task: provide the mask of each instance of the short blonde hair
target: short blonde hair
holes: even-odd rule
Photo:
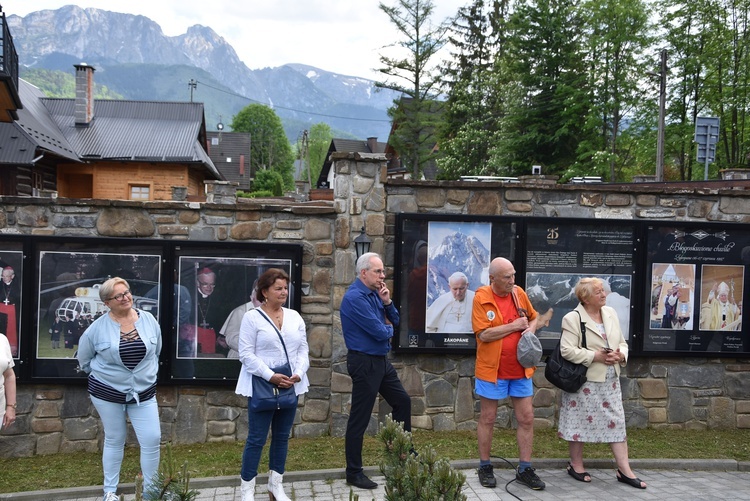
[[[107,280],[100,286],[99,291],[99,296],[101,300],[105,302],[109,300],[111,296],[114,291],[114,287],[119,284],[123,284],[130,291],[129,283],[124,279],[119,277],[114,277]]]
[[[594,277],[584,277],[579,280],[575,287],[575,294],[581,304],[584,304],[594,293],[593,291],[596,286],[604,288],[604,282],[600,278]]]

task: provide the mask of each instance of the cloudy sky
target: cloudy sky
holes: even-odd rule
[[[6,15],[24,16],[30,12],[47,9],[57,9],[68,4],[146,16],[160,25],[165,35],[174,36],[185,33],[188,27],[199,24],[210,27],[232,45],[243,62],[251,69],[274,67],[289,63],[301,63],[342,74],[378,79],[378,74],[372,70],[379,66],[379,57],[384,47],[398,40],[398,35],[386,15],[378,9],[379,0],[209,0],[128,0],[6,0],[1,4]],[[436,23],[456,13],[457,9],[470,0],[433,0],[435,13],[432,19]],[[396,0],[384,0],[385,5],[396,5]]]

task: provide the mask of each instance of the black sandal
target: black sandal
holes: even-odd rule
[[[569,462],[567,467],[567,471],[570,476],[579,481],[587,483],[591,483],[591,477],[589,473],[585,471],[580,473],[575,471],[575,470],[571,463]]]
[[[637,477],[632,478],[625,476],[618,468],[616,477],[619,482],[625,483],[633,487],[641,489],[646,489],[646,486],[642,485],[644,482]]]

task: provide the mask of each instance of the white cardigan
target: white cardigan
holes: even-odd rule
[[[239,356],[242,366],[236,388],[236,393],[248,397],[252,397],[252,376],[256,375],[268,380],[275,374],[270,367],[277,367],[286,363],[287,359],[280,339],[272,324],[264,317],[262,312],[254,309],[245,313],[241,323],[239,339]],[[300,382],[294,384],[296,394],[300,395],[308,391],[309,383],[306,373],[310,365],[309,360],[309,350],[307,341],[305,324],[299,313],[292,309],[282,308],[283,314],[283,319],[281,331],[288,354],[292,372],[300,377]]]

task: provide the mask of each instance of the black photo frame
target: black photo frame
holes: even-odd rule
[[[472,216],[409,214],[398,214],[397,227],[401,237],[396,253],[394,284],[400,313],[400,322],[393,341],[393,349],[413,353],[472,353],[476,347],[475,334],[468,328],[460,326],[471,317],[471,298],[475,289],[488,283],[488,269],[490,261],[497,256],[514,258],[516,254],[517,224],[516,220],[502,220],[486,216]],[[456,273],[462,274],[469,280],[465,298],[452,296],[449,285],[450,278]],[[454,317],[449,322],[445,319],[450,316]]]
[[[33,241],[33,261],[35,265],[35,299],[33,313],[33,352],[31,356],[31,377],[35,379],[85,379],[85,375],[79,371],[76,356],[78,340],[91,322],[109,310],[98,295],[98,287],[109,278],[120,277],[127,281],[133,294],[134,306],[150,313],[160,320],[158,293],[162,276],[162,265],[165,253],[164,244],[154,241],[116,239],[54,238],[50,237]],[[57,346],[53,343],[56,336]]]
[[[292,244],[224,244],[220,247],[204,242],[187,242],[174,247],[171,264],[174,278],[173,291],[170,295],[174,300],[172,307],[173,314],[169,332],[170,341],[167,356],[169,363],[169,379],[176,382],[198,380],[209,382],[234,381],[238,378],[241,367],[237,351],[237,340],[241,319],[245,312],[259,304],[253,298],[255,281],[268,268],[281,268],[290,275],[288,307],[300,310],[302,246]]]
[[[747,300],[747,267],[750,262],[750,233],[745,225],[697,223],[661,223],[645,226],[646,255],[644,268],[649,272],[647,289],[644,294],[643,337],[642,351],[647,354],[748,356],[750,349],[748,322],[744,320],[744,305]]]
[[[579,303],[572,290],[580,277],[593,276],[602,279],[609,293],[607,303],[616,310],[631,353],[658,356],[750,356],[750,322],[744,321],[744,305],[748,300],[747,268],[750,263],[750,232],[746,225],[728,222],[690,222],[534,217],[413,214],[401,213],[396,218],[394,297],[400,310],[401,321],[393,343],[394,349],[411,353],[461,353],[474,351],[473,334],[446,334],[447,341],[427,345],[426,308],[429,304],[427,282],[438,282],[435,274],[429,275],[421,255],[430,253],[430,225],[436,222],[457,230],[469,223],[491,225],[490,260],[502,255],[512,261],[516,271],[516,283],[524,288],[539,317],[537,333],[546,352],[554,347],[560,335],[562,317]],[[466,269],[460,257],[454,260],[444,259],[455,269]],[[458,251],[449,251],[454,258]]]
[[[637,225],[631,222],[615,221],[610,224],[567,219],[536,219],[526,221],[524,234],[525,246],[525,289],[532,304],[539,314],[536,333],[544,349],[551,350],[556,346],[561,334],[562,318],[579,304],[574,292],[575,286],[582,277],[596,277],[601,279],[607,292],[607,305],[615,309],[619,318],[622,332],[626,340],[630,340],[633,327],[631,321],[633,291],[637,283],[636,274],[637,252]]]
[[[25,306],[23,299],[26,288],[24,283],[25,269],[24,263],[25,259],[24,242],[16,240],[0,240],[0,331],[7,337],[11,350],[11,354],[17,365],[25,348],[26,339],[22,334],[26,326],[26,322],[24,318]]]

